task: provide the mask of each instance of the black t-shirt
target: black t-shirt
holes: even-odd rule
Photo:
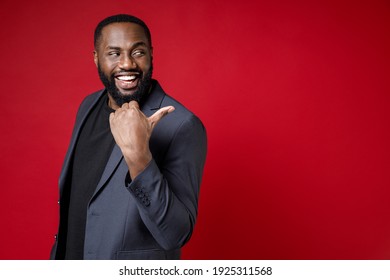
[[[84,239],[85,235],[86,217],[88,204],[97,186],[113,148],[115,143],[109,125],[109,114],[114,111],[108,105],[108,96],[104,95],[89,115],[81,130],[76,146],[73,160],[71,184],[68,217],[67,237],[65,259],[83,259]]]

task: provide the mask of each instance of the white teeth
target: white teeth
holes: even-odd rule
[[[119,80],[128,81],[135,80],[136,78],[136,76],[134,75],[130,75],[132,76],[118,76],[117,79]]]

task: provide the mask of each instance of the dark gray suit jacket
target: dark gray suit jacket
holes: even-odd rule
[[[199,189],[206,156],[206,134],[205,129],[200,120],[183,106],[166,94],[155,80],[153,90],[141,108],[145,115],[149,116],[162,107],[170,105],[175,106],[175,111],[164,117],[154,128],[150,141],[150,149],[154,158],[144,171],[131,181],[126,163],[118,146],[114,147],[107,164],[88,206],[87,213],[84,252],[84,259],[180,259],[180,249],[190,238],[196,221]],[[73,154],[80,130],[88,114],[106,91],[102,90],[86,97],[80,106],[70,144],[66,155],[59,182],[60,194],[60,221],[59,232],[52,250],[51,258],[63,259],[64,247],[66,239],[67,210],[69,182]]]

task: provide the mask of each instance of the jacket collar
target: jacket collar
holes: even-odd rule
[[[150,92],[145,101],[141,106],[141,109],[146,116],[150,116],[152,114],[157,110],[161,108],[161,105],[163,100],[165,96],[165,93],[158,82],[156,80],[152,80],[152,87]]]

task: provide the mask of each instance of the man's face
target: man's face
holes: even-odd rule
[[[99,72],[99,76],[109,93],[111,101],[115,102],[118,107],[125,103],[134,100],[140,102],[143,97],[147,94],[151,84],[152,70],[152,49],[143,28],[137,24],[131,23],[113,23],[104,27],[99,41],[94,52],[94,60]]]

